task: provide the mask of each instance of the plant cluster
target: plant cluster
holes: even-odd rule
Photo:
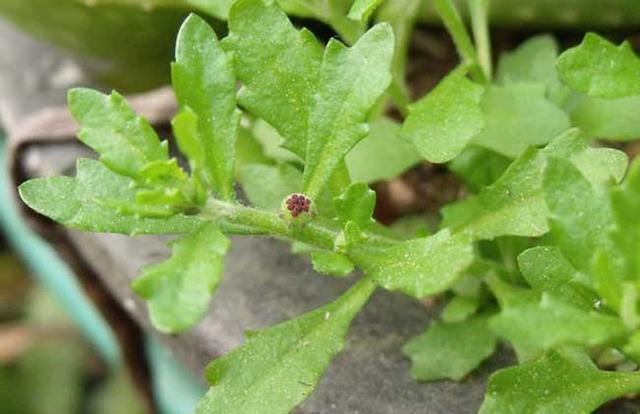
[[[289,321],[249,333],[245,344],[211,363],[206,374],[212,386],[198,407],[200,413],[288,413],[310,394],[333,357],[342,349],[349,325],[377,288],[398,291],[418,299],[441,294],[448,300],[440,318],[403,348],[417,380],[462,379],[494,353],[500,340],[513,346],[520,364],[493,373],[480,413],[588,413],[609,400],[640,391],[640,373],[634,370],[640,360],[640,161],[630,165],[623,151],[594,145],[594,139],[625,141],[640,137],[640,60],[627,43],[617,46],[590,32],[580,45],[561,54],[550,36],[535,37],[501,58],[493,70],[487,24],[487,0],[470,0],[471,37],[451,0],[433,2],[459,51],[461,63],[428,94],[409,105],[402,77],[410,17],[373,25],[349,47],[333,38],[324,47],[308,30],[295,27],[276,3],[259,0],[236,0],[228,15],[228,35],[220,41],[204,20],[192,14],[184,23],[178,37],[171,79],[181,109],[172,122],[176,144],[188,161],[188,169],[169,154],[168,148],[145,120],[135,114],[120,95],[75,88],[69,94],[69,107],[80,126],[79,139],[100,154],[100,160],[79,159],[75,177],[36,178],[19,186],[22,198],[31,208],[69,227],[88,231],[133,234],[177,234],[169,260],[144,268],[132,288],[147,301],[152,322],[162,332],[175,333],[193,326],[203,315],[221,277],[229,234],[263,235],[291,241],[299,254],[308,254],[316,271],[341,278],[360,268],[360,280],[335,301]],[[470,196],[443,207],[436,229],[420,223],[409,232],[383,226],[372,217],[377,196],[368,184],[395,176],[423,159],[445,165],[468,186]],[[365,23],[380,1],[356,0],[348,16]],[[402,124],[384,115],[390,100],[405,116]]]

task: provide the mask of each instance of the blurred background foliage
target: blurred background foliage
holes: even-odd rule
[[[74,413],[103,414],[117,413],[122,414],[136,414],[145,412],[145,406],[141,397],[123,369],[112,370],[100,360],[53,297],[30,279],[25,268],[14,253],[9,250],[4,241],[0,241],[0,406],[3,414],[61,414]]]
[[[126,92],[144,91],[167,82],[169,77],[168,62],[172,59],[175,36],[181,22],[189,12],[196,12],[206,17],[221,35],[225,30],[224,23],[233,0],[1,0],[0,14],[31,35],[73,52],[81,59],[86,70],[104,84]],[[617,28],[640,24],[640,3],[636,0],[562,0],[560,11],[557,0],[492,0],[490,20],[494,26],[540,28]],[[360,23],[345,18],[353,0],[276,0],[289,14],[298,18],[313,19],[331,27],[348,42],[354,41],[362,30]],[[378,19],[394,21],[399,15],[409,13],[415,0],[394,0],[386,2],[378,13]],[[437,24],[437,17],[428,0],[419,2],[418,21]],[[466,1],[458,1],[461,11],[466,14]]]

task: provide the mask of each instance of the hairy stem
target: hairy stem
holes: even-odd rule
[[[322,249],[330,250],[334,249],[336,239],[341,235],[341,229],[332,221],[317,218],[302,227],[288,226],[277,213],[257,209],[236,203],[224,201],[211,198],[201,212],[200,216],[205,219],[214,220],[219,223],[224,233],[247,235],[266,235],[301,242]],[[391,245],[400,241],[368,231],[365,235],[366,239],[374,243]]]

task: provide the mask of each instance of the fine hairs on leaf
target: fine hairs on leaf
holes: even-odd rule
[[[285,414],[297,409],[317,386],[334,357],[345,347],[350,324],[378,288],[442,304],[440,316],[433,308],[426,329],[402,347],[415,381],[464,380],[493,366],[485,363],[497,349],[513,348],[518,361],[491,374],[480,414],[590,413],[608,401],[640,392],[640,255],[640,162],[594,139],[626,142],[640,138],[640,60],[627,42],[618,46],[590,32],[580,45],[562,52],[552,35],[536,36],[494,60],[488,30],[489,0],[435,0],[432,5],[450,34],[461,61],[432,90],[412,101],[405,82],[406,60],[413,24],[421,11],[419,0],[252,0],[218,1],[184,0],[204,15],[189,15],[179,30],[171,76],[179,108],[171,123],[175,145],[170,146],[116,91],[108,94],[81,88],[68,92],[69,109],[79,126],[78,139],[96,152],[98,159],[78,159],[74,176],[37,177],[20,184],[19,194],[29,208],[67,227],[84,231],[128,234],[173,235],[165,260],[142,267],[131,288],[147,303],[149,319],[160,332],[171,334],[185,331],[203,319],[221,281],[232,236],[264,236],[286,241],[319,274],[343,279],[352,286],[323,307],[247,332],[245,343],[212,361],[205,374],[211,386],[197,408],[199,414]],[[403,197],[415,197],[411,176],[425,178],[417,186],[435,187],[432,173],[454,175],[465,185],[438,213],[409,210],[401,218],[389,213]],[[337,37],[317,36],[289,16],[315,19],[332,27]],[[210,17],[226,20],[228,30],[217,33],[209,24]],[[341,401],[335,401],[335,412],[347,410]],[[442,165],[424,167],[425,161]]]

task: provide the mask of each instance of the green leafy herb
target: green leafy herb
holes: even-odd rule
[[[212,386],[198,407],[199,414],[290,413],[313,391],[334,356],[343,348],[349,325],[378,286],[420,298],[441,294],[448,299],[439,319],[403,348],[417,380],[463,379],[495,351],[498,338],[514,348],[521,364],[493,374],[481,413],[587,413],[613,398],[640,391],[638,372],[614,372],[634,368],[640,359],[640,218],[640,161],[628,168],[627,154],[619,150],[588,145],[595,139],[630,140],[640,137],[637,109],[640,92],[640,63],[627,43],[618,47],[590,33],[579,46],[558,56],[558,46],[551,36],[537,36],[500,58],[494,75],[488,26],[489,1],[463,1],[473,33],[473,41],[453,0],[435,0],[434,5],[452,36],[462,62],[430,92],[411,105],[404,79],[409,39],[420,1],[340,0],[260,0],[214,1],[186,0],[171,5],[186,8],[187,3],[228,22],[228,33],[221,41],[205,20],[191,14],[180,29],[171,77],[180,109],[172,122],[175,144],[187,160],[179,162],[147,121],[135,114],[122,96],[77,88],[68,93],[70,110],[80,126],[79,139],[97,152],[100,160],[78,159],[74,177],[35,178],[19,186],[20,197],[33,209],[72,229],[130,234],[177,234],[169,259],[144,268],[132,287],[147,301],[151,322],[164,333],[187,330],[203,317],[221,277],[230,235],[267,236],[291,242],[296,253],[307,255],[318,273],[359,279],[352,288],[334,302],[277,325],[247,334],[247,343],[212,362],[207,375]],[[422,160],[448,164],[429,168],[439,174],[446,168],[467,185],[455,190],[456,200],[442,207],[440,216],[424,210],[396,218],[397,199],[413,200],[440,189],[438,180],[416,183],[424,168],[395,178]],[[308,30],[294,26],[285,11],[299,17],[314,18],[332,26],[346,44],[332,38],[324,46]],[[372,28],[364,31],[375,8],[382,4]],[[608,367],[611,371],[598,370],[589,357]],[[374,217],[394,223],[387,228]],[[368,187],[381,179],[393,182]]]
[[[592,253],[606,242],[606,237],[602,237],[612,221],[611,209],[608,203],[608,198],[603,194],[599,196],[589,181],[583,177],[579,170],[568,161],[551,157],[548,162],[544,176],[545,198],[552,214],[551,229],[551,237],[558,244],[569,261],[579,270],[589,269]],[[589,200],[588,204],[581,200]]]
[[[589,309],[594,307],[598,300],[597,296],[588,286],[588,276],[577,271],[563,255],[559,248],[555,246],[540,246],[526,250],[518,256],[518,262],[521,273],[529,285],[540,292],[548,292],[574,306]]]

